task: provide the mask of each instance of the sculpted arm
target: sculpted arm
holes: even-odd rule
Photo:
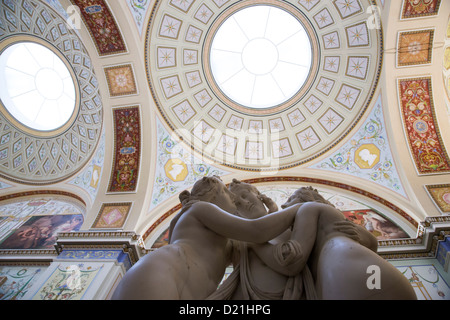
[[[297,211],[295,221],[288,241],[279,241],[273,240],[268,243],[252,245],[252,249],[265,264],[278,273],[288,276],[294,276],[302,271],[308,259],[316,240],[318,221],[321,211],[324,205],[315,203],[308,203],[297,207]]]
[[[227,238],[232,239],[249,242],[262,243],[269,241],[284,231],[293,224],[298,205],[257,219],[245,219],[231,214],[210,203],[202,202],[197,202],[188,210],[193,210],[192,213],[205,227]]]
[[[263,194],[262,193],[259,197],[261,201],[265,204],[268,209],[268,212],[271,213],[278,211],[278,207],[276,203],[270,198]]]
[[[318,226],[318,221],[322,210],[326,210],[331,207],[326,205],[315,203],[305,203],[298,207],[291,235],[290,240],[278,243],[256,245],[253,247],[259,258],[275,271],[288,276],[294,276],[301,272],[306,264],[316,241],[317,230]]]
[[[251,247],[261,260],[273,270],[281,274],[288,276],[294,276],[299,272],[300,272],[304,263],[309,258],[304,255],[301,243],[291,237],[287,240],[278,240],[280,237],[265,244],[252,244]],[[361,226],[349,221],[339,221],[334,223],[332,230],[340,232],[376,253],[378,245],[378,241],[368,230]],[[315,218],[310,216],[308,220]],[[298,234],[294,235],[296,238]],[[297,221],[301,221],[299,218]]]
[[[361,226],[352,224],[351,228],[346,230],[340,229],[339,224],[343,225],[350,222],[344,220],[342,213],[336,209],[326,204],[313,202],[309,202],[302,205],[297,213],[291,236],[291,240],[297,242],[300,246],[303,257],[295,260],[289,264],[288,269],[291,274],[296,274],[301,271],[307,262],[313,248],[317,243],[318,239],[317,237],[319,229],[328,234],[338,232],[342,235],[351,238],[370,249],[376,252],[378,243],[376,239],[371,233]],[[355,236],[351,235],[356,232]]]

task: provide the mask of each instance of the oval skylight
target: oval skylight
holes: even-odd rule
[[[3,51],[0,56],[0,97],[4,106],[17,121],[29,128],[40,131],[52,131],[64,125],[71,117],[75,108],[76,96],[75,85],[70,72],[65,64],[58,55],[41,44],[30,42],[13,43]]]
[[[259,109],[277,106],[289,100],[300,90],[307,79],[312,65],[312,51],[309,37],[300,21],[288,12],[277,7],[266,5],[257,5],[242,9],[228,17],[218,29],[212,41],[210,52],[210,67],[214,80],[224,94],[237,103],[246,107]]]

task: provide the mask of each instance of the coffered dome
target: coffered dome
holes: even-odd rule
[[[368,1],[334,1],[331,8],[329,3],[314,1],[292,1],[276,2],[267,0],[198,2],[173,0],[156,4],[148,29],[146,51],[148,81],[153,95],[164,118],[177,135],[207,159],[238,169],[254,171],[266,171],[284,169],[305,163],[323,154],[344,138],[358,122],[368,107],[378,83],[382,57],[383,44],[382,35],[375,16],[368,16],[366,12],[372,3]]]
[[[77,32],[53,9],[40,2],[24,3],[7,2],[4,6],[5,17],[0,34],[0,77],[2,81],[0,112],[0,175],[12,180],[28,184],[48,184],[60,181],[77,173],[91,158],[100,138],[102,126],[103,108],[99,92],[99,86],[91,60]]]

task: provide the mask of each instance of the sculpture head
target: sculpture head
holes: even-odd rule
[[[287,202],[280,206],[284,209],[291,206],[295,204],[309,202],[318,202],[322,203],[327,204],[334,207],[334,205],[323,197],[324,196],[320,195],[318,191],[310,186],[311,187],[303,187],[296,190],[287,201]]]
[[[234,179],[229,186],[229,190],[234,194],[236,206],[238,210],[238,215],[246,218],[253,219],[263,216],[267,214],[267,210],[261,198],[261,194],[258,189],[254,186],[250,184]]]
[[[234,196],[228,189],[221,179],[215,175],[211,177],[204,177],[201,179],[196,181],[191,191],[186,190],[180,193],[179,198],[182,205],[181,211],[174,217],[170,223],[169,232],[169,243],[171,242],[173,230],[181,216],[196,202],[201,201],[213,203],[222,209],[232,214],[237,214],[237,209],[234,200]]]
[[[216,176],[210,177],[204,177],[200,180],[196,181],[191,191],[186,190],[180,193],[179,197],[180,201],[183,206],[183,209],[187,209],[193,202],[199,201],[203,201],[212,203],[216,205],[222,209],[230,213],[235,214],[237,210],[236,208],[234,195],[228,190],[226,186],[220,178]]]

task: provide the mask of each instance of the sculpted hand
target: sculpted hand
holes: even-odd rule
[[[344,220],[346,221],[340,221],[335,223],[333,227],[334,231],[339,231],[343,233],[348,237],[356,241],[360,244],[366,247],[375,252],[377,252],[378,248],[378,243],[377,238],[372,235],[366,228],[360,225],[354,223],[350,221]]]
[[[275,246],[274,251],[274,257],[278,264],[284,267],[288,273],[288,275],[294,275],[299,273],[304,267],[306,263],[307,259],[304,254],[301,245],[297,241],[293,240],[289,240]]]
[[[350,221],[346,220],[344,221],[339,221],[334,223],[334,225],[333,229],[336,231],[342,232],[343,233],[348,237],[362,244],[359,232],[359,230],[356,224]]]
[[[278,211],[278,207],[276,203],[270,198],[263,194],[261,194],[258,196],[261,201],[266,205],[269,210],[269,214],[270,213]]]

